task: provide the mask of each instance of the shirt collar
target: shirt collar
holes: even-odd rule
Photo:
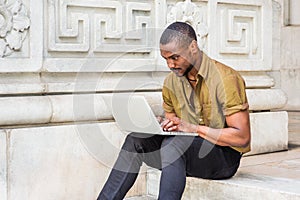
[[[208,64],[207,66],[208,59],[207,55],[203,52],[202,53],[202,61],[198,72],[198,76],[199,74],[202,78],[206,78],[208,73],[208,66],[207,68]]]
[[[207,64],[208,60],[209,60],[207,55],[203,52],[202,53],[202,61],[199,69],[197,74],[202,78],[206,78],[208,73],[208,66],[207,68],[208,64],[207,66],[208,62]],[[182,81],[187,81],[186,77],[184,76],[182,77],[177,77]],[[199,76],[198,79],[199,81]]]

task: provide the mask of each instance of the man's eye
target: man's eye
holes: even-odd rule
[[[180,55],[175,55],[173,56],[172,57],[173,60],[178,60],[179,56]]]

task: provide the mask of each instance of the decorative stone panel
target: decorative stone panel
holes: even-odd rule
[[[158,12],[157,1],[103,1],[93,0],[89,1],[77,0],[52,0],[47,2],[47,19],[45,23],[49,31],[44,34],[47,39],[47,44],[46,59],[43,67],[49,71],[125,71],[151,71],[155,70],[155,64],[156,54],[153,53],[154,43],[156,40],[156,30],[153,28],[157,28],[156,20],[163,16]]]
[[[12,0],[8,1],[0,1],[0,68],[0,72],[31,72],[40,70],[42,66],[43,50],[43,42],[42,38],[43,28],[42,24],[43,14],[42,9],[43,1],[25,0]]]
[[[208,44],[208,54],[220,61],[240,71],[263,71],[272,69],[272,1],[251,0],[246,2],[238,0],[213,0],[208,2],[209,8],[209,15],[208,23],[209,27]]]
[[[85,1],[79,0],[75,1],[67,0],[60,0],[58,1],[53,1],[48,4],[49,18],[49,22],[48,47],[49,51],[62,52],[88,52],[88,51],[96,53],[101,52],[105,53],[112,52],[120,52],[135,51],[148,52],[148,50],[144,48],[149,46],[148,42],[151,42],[151,36],[146,34],[148,33],[142,29],[153,27],[151,18],[154,18],[154,12],[152,12],[152,2],[142,2],[138,1],[134,2],[106,1]]]
[[[30,21],[28,13],[26,8],[22,1],[13,0],[15,1],[4,1],[0,2],[0,57],[5,57],[10,56],[13,52],[21,49],[24,40],[27,34],[27,31],[30,25]]]

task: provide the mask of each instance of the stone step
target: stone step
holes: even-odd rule
[[[136,196],[123,199],[125,200],[156,200],[156,198],[152,196],[148,195],[149,196]]]
[[[300,199],[300,180],[291,179],[274,177],[254,174],[250,173],[238,172],[235,177],[227,180],[208,180],[188,177],[185,190],[182,200],[218,200],[222,199],[241,200],[239,199],[248,200],[258,199],[271,200],[285,200],[294,199],[292,200]],[[157,187],[153,188],[155,189],[147,188],[151,193],[151,197],[136,197],[129,199],[131,200],[158,199],[153,197],[157,197]],[[153,180],[149,179],[150,187],[158,184],[158,180]],[[160,171],[152,171],[152,177],[155,177],[159,176]]]
[[[258,199],[271,200],[275,199],[279,200],[294,199],[300,199],[300,194],[299,189],[300,181],[291,180],[291,179],[276,178],[265,176],[258,176],[253,174],[247,173],[238,173],[237,176],[231,179],[217,181],[213,180],[209,180],[197,179],[193,178],[188,181],[187,188],[184,195],[183,200],[199,199],[208,200],[230,199],[235,200],[243,199],[244,200],[249,200]]]
[[[237,173],[233,178],[226,180],[207,180],[189,177],[187,179],[185,191],[182,200],[215,200],[224,199],[241,200],[239,199],[248,200],[256,199],[273,200],[285,200],[294,199],[292,200],[300,199],[300,148],[295,148],[291,150],[273,153],[250,156],[242,158],[241,165]],[[147,190],[150,195],[156,197],[158,193],[158,187],[159,183],[160,171],[155,169],[149,169],[147,177],[148,181],[148,186]],[[297,144],[299,144],[299,140],[297,140]]]
[[[241,200],[241,199],[246,200],[260,199],[269,200],[296,200],[300,199],[300,190],[299,192],[300,181],[291,179],[279,178],[275,178],[267,176],[259,176],[247,173],[238,173],[234,178],[227,180],[208,180],[192,178],[188,178],[186,188],[182,200],[218,200],[222,199]],[[152,195],[150,196],[139,196],[127,198],[124,200],[154,200],[158,198]]]
[[[187,179],[185,191],[182,200],[215,200],[224,199],[241,200],[239,199],[248,200],[256,199],[273,200],[285,200],[294,199],[292,200],[300,199],[300,148],[291,149],[293,150],[244,157],[242,160],[241,165],[237,173],[233,178],[225,180],[207,180],[189,177]],[[147,177],[148,181],[147,191],[151,195],[155,197],[158,195],[158,190],[160,171],[155,169],[149,169]],[[299,144],[299,140],[297,140],[297,144]]]

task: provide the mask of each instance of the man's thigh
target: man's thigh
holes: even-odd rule
[[[156,135],[141,133],[130,133],[127,137],[123,146],[122,149],[128,151],[137,153],[141,155],[143,162],[152,167],[159,169],[161,169],[161,157],[160,152],[161,146],[165,136],[160,135]]]
[[[185,153],[186,162],[186,166],[187,176],[199,177],[202,178],[217,179],[228,178],[232,176],[236,171],[239,165],[240,160],[241,156],[240,153],[229,147],[225,147],[216,145],[211,143],[210,142],[199,137],[195,137],[192,143]]]

